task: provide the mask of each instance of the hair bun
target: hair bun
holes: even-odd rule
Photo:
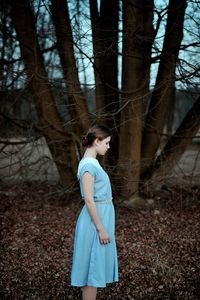
[[[86,136],[85,135],[82,139],[82,144],[83,146],[87,146],[88,142],[88,140]]]
[[[107,127],[103,125],[99,125],[95,124],[97,125],[92,126],[88,131],[86,135],[83,136],[82,141],[82,145],[85,147],[93,146],[92,145],[95,139],[103,140],[104,139],[107,137],[112,135],[111,132],[111,130]]]

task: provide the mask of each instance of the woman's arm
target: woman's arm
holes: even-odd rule
[[[87,207],[89,213],[99,233],[101,242],[103,243],[107,243],[110,242],[110,239],[108,234],[104,227],[98,214],[97,208],[94,199],[94,178],[89,172],[85,172],[82,177],[83,192],[84,196],[85,203]]]

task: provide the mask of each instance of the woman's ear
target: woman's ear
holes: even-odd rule
[[[100,141],[97,137],[94,141],[94,145],[97,146],[98,146]]]

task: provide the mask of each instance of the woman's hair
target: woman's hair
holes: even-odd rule
[[[112,135],[112,134],[111,130],[107,127],[103,125],[99,125],[97,124],[93,126],[88,130],[88,131],[86,135],[83,137],[82,141],[82,145],[86,147],[91,146],[96,138],[100,140],[100,141]]]

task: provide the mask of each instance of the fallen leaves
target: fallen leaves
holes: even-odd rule
[[[59,187],[40,183],[37,184],[5,186],[1,188],[0,198],[1,202],[1,230],[2,240],[0,252],[2,258],[0,263],[1,273],[0,289],[1,288],[1,299],[81,299],[81,289],[70,286],[70,279],[73,245],[73,239],[76,221],[83,203],[75,192],[68,202],[65,196],[61,194]],[[120,279],[118,283],[110,284],[104,289],[98,289],[98,299],[188,299],[193,300],[198,299],[200,292],[200,216],[199,195],[195,188],[196,197],[192,196],[190,203],[189,199],[190,195],[185,194],[188,203],[179,201],[178,194],[176,200],[168,199],[167,204],[160,199],[152,210],[131,210],[116,206],[116,237],[118,253]]]

